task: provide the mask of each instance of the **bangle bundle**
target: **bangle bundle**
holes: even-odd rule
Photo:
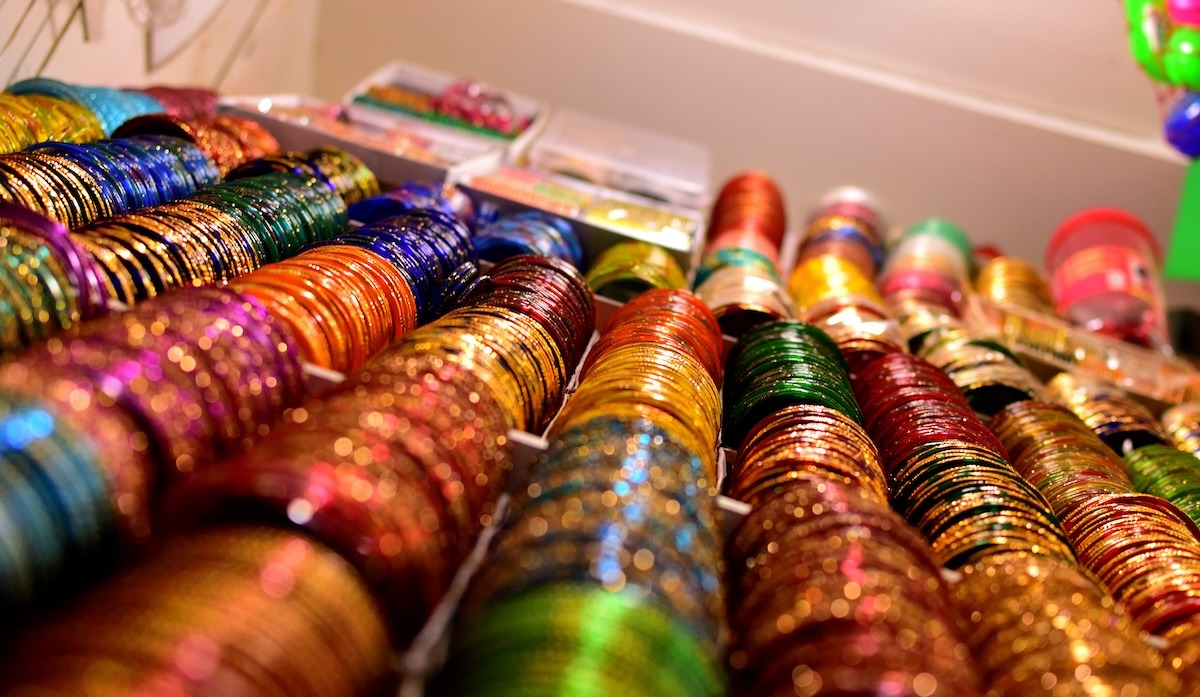
[[[704,275],[698,275],[694,287],[696,293],[712,310],[720,323],[723,333],[738,336],[757,324],[794,317],[794,309],[780,278],[778,268],[780,247],[786,227],[786,218],[782,195],[776,183],[764,172],[748,170],[726,181],[716,199],[711,216],[705,252],[701,265]]]
[[[1172,437],[1147,408],[1135,401],[1120,389],[1097,380],[1066,373],[1059,373],[1047,385],[1051,398],[1069,408],[1117,454],[1121,456],[1147,445],[1172,445]]]
[[[11,153],[20,151],[34,144],[46,142],[86,143],[104,138],[105,133],[98,119],[88,109],[73,102],[40,94],[18,95],[0,92],[0,141],[0,153]]]
[[[999,441],[991,434],[945,374],[927,362],[906,354],[888,354],[868,366],[854,380],[855,393],[863,406],[866,428],[879,448],[890,485],[891,504],[931,542],[936,562],[952,569],[1002,552],[1020,551],[1052,557],[1073,563],[1075,558],[1067,538],[1045,499],[1012,468]]]
[[[797,266],[811,259],[826,257],[837,258],[853,265],[867,279],[874,279],[883,263],[883,238],[886,228],[873,196],[868,192],[855,187],[840,187],[825,194],[809,217],[799,250]],[[799,280],[793,275],[793,287]]]
[[[868,491],[819,479],[798,478],[777,495],[764,499],[738,525],[724,548],[729,565],[729,618],[733,635],[729,657],[734,695],[787,694],[804,695],[890,694],[963,697],[981,694],[980,681],[969,651],[961,639],[947,589],[924,541],[895,513]]]
[[[615,313],[582,368],[579,385],[549,431],[550,448],[536,458],[517,491],[488,561],[472,584],[440,688],[448,694],[552,695],[564,685],[587,686],[604,694],[720,694],[719,655],[723,609],[718,535],[713,501],[718,397],[714,378],[702,357],[718,350],[716,318],[687,290],[652,290]]]
[[[586,274],[587,283],[594,292],[621,302],[630,300],[642,293],[652,289],[686,289],[686,276],[674,257],[661,247],[643,242],[623,242],[607,248],[593,260]]]
[[[1138,629],[1093,578],[1077,567],[1043,557],[1017,553],[999,556],[961,568],[962,578],[951,586],[951,595],[960,610],[960,629],[978,660],[992,695],[1045,695],[1067,697],[1083,694],[1177,695],[1181,689],[1178,678],[1164,667],[1161,656],[1140,637]]]
[[[346,151],[331,147],[319,147],[305,152],[292,152],[261,156],[241,164],[227,175],[226,180],[233,180],[254,177],[273,172],[286,172],[305,177],[314,177],[332,187],[348,205],[369,199],[379,194],[380,186],[375,174],[357,157]]]
[[[825,480],[865,492],[881,504],[887,505],[887,481],[875,446],[860,424],[838,410],[819,404],[794,404],[769,414],[753,427],[739,449],[729,475],[728,495],[755,507],[788,487],[796,479]]]
[[[725,446],[739,450],[752,427],[785,407],[800,404],[818,404],[839,412],[857,423],[862,423],[862,415],[852,392],[846,366],[836,346],[825,333],[813,326],[794,320],[759,325],[744,334],[727,357],[722,436]]]
[[[245,118],[228,115],[212,116],[189,120],[166,114],[155,114],[140,117],[127,121],[113,132],[113,136],[119,138],[150,135],[168,136],[185,140],[200,148],[210,157],[223,178],[240,165],[279,152],[279,144],[273,136],[255,121]]]
[[[1175,445],[1180,449],[1194,455],[1200,454],[1200,402],[1187,402],[1170,407],[1163,413],[1161,421],[1164,427],[1170,434]]]
[[[593,416],[616,415],[648,419],[671,434],[704,462],[707,475],[698,485],[715,491],[717,434],[720,423],[719,364],[720,346],[716,320],[696,296],[685,290],[657,289],[641,295],[613,314],[580,370],[580,383],[550,429],[550,438]]]
[[[71,84],[48,78],[37,77],[19,81],[8,86],[4,92],[15,95],[44,95],[79,105],[92,113],[101,125],[104,135],[110,135],[123,123],[138,116],[163,112],[163,107],[152,95],[137,91],[123,90],[100,86],[88,86]]]
[[[1057,316],[1048,282],[1037,267],[1019,258],[999,256],[986,263],[979,271],[975,279],[974,287],[978,295],[1002,306],[1021,308],[1049,316]]]
[[[581,243],[570,222],[550,214],[534,211],[500,217],[493,222],[481,226],[475,233],[474,243],[481,259],[493,262],[521,254],[538,254],[558,258],[579,268],[584,268],[584,255]]]
[[[453,272],[473,270],[471,245],[464,228],[438,217],[414,213],[362,227],[329,240],[290,259],[270,264],[232,281],[230,287],[259,299],[277,320],[289,327],[306,362],[344,372],[359,367],[371,356],[459,300],[445,295]]]
[[[207,88],[156,85],[136,89],[135,91],[149,95],[161,105],[163,113],[187,120],[192,120],[208,118],[216,115],[219,97],[215,91]]]
[[[1200,526],[1200,460],[1193,455],[1170,446],[1152,444],[1141,447],[1126,454],[1123,458],[1135,488],[1140,491],[1164,498],[1176,506],[1195,523]]]
[[[1090,467],[1073,458],[1058,455],[1074,442],[1083,443],[1096,438],[1087,425],[1060,407],[1036,402],[1020,402],[1005,409],[993,419],[992,428],[1012,451],[1015,466],[1043,488],[1069,536],[1081,562],[1125,608],[1137,627],[1164,640],[1163,654],[1185,685],[1193,684],[1200,669],[1200,610],[1194,600],[1200,593],[1200,529],[1178,508],[1158,496],[1135,493],[1127,483],[1123,490],[1113,483],[1126,476],[1122,465],[1110,451],[1108,466]],[[1059,435],[1052,439],[1044,430],[1053,422]],[[1105,450],[1095,439],[1089,450]],[[1062,443],[1058,449],[1049,446],[1054,442]],[[1044,460],[1057,455],[1053,463]]]
[[[238,694],[349,697],[378,691],[389,676],[387,634],[379,607],[354,569],[336,554],[293,533],[263,527],[238,525],[179,536],[146,561],[89,594],[66,615],[24,634],[18,650],[7,653],[0,690],[14,694],[85,694],[110,696],[148,694]]]
[[[71,238],[86,251],[98,268],[109,298],[130,305],[173,287],[227,281],[269,263],[293,256],[309,244],[332,237],[347,228],[346,207],[339,195],[320,180],[283,173],[276,173],[217,185],[182,200],[96,223],[72,232]]]
[[[0,248],[4,261],[0,266],[0,302],[6,310],[0,314],[0,354],[12,352],[105,312],[107,299],[100,277],[89,256],[70,239],[67,230],[59,224],[21,207],[9,204],[0,204]]]
[[[919,355],[946,373],[958,387],[974,410],[980,414],[990,417],[1009,404],[1021,401],[1045,398],[1042,384],[1005,345],[992,339],[983,337],[974,332],[954,327],[930,331],[919,348]]]
[[[84,144],[52,143],[36,146],[23,152],[0,156],[0,199],[18,204],[75,228],[109,217],[158,205],[184,197],[217,183],[219,175],[210,159],[197,147],[181,139],[159,136],[139,136]]]
[[[882,263],[882,221],[869,194],[853,187],[843,187],[827,194],[816,211],[812,214],[799,252],[799,261],[789,280],[789,292],[796,305],[798,317],[825,330],[839,347],[852,374],[881,355],[904,350],[904,342],[895,323],[891,320],[875,287],[874,278]]]
[[[22,454],[43,469],[42,495],[61,502],[44,516],[31,503],[23,509],[32,518],[9,543],[51,553],[53,539],[70,539],[86,528],[90,540],[141,543],[150,537],[164,487],[237,451],[265,431],[284,409],[298,402],[303,388],[299,359],[291,341],[260,305],[226,289],[199,288],[177,291],[141,305],[133,311],[85,323],[69,340],[52,339],[0,365],[0,389],[45,411],[64,432],[78,434],[73,476],[52,475],[46,452]],[[11,596],[13,588],[23,589],[16,596],[42,598],[52,594],[55,582],[85,569],[73,560],[94,545],[73,546],[63,557],[26,558],[36,571],[20,564],[3,569],[0,596]],[[17,480],[6,482],[4,496],[15,496],[24,484]],[[31,587],[22,578],[42,579]]]
[[[349,214],[352,220],[366,224],[416,210],[432,210],[461,221],[470,228],[474,228],[476,221],[475,205],[468,196],[455,186],[448,184],[439,184],[410,181],[400,186],[355,202],[350,205]]]

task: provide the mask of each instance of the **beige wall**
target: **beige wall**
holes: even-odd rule
[[[1089,0],[1008,0],[984,4],[951,0],[878,0],[874,2],[808,2],[793,0],[440,0],[436,2],[340,0],[321,3],[315,88],[322,96],[337,96],[363,75],[389,59],[401,59],[492,82],[544,100],[708,143],[713,149],[718,180],[741,168],[762,167],[781,179],[793,216],[800,216],[821,192],[842,182],[867,186],[884,200],[894,223],[904,225],[934,213],[957,219],[978,240],[1000,243],[1008,252],[1040,261],[1046,238],[1058,221],[1079,208],[1101,204],[1125,206],[1144,218],[1164,238],[1172,220],[1183,164],[1160,139],[1152,91],[1125,54],[1120,3]]]
[[[228,93],[279,91],[309,92],[314,89],[316,25],[318,0],[269,0],[240,52],[231,51],[260,0],[230,0],[174,59],[156,70],[147,70],[144,30],[130,18],[124,0],[89,0],[85,2],[91,33],[86,41],[78,18],[71,22],[42,74],[84,84],[121,85],[143,85],[152,83],[213,85],[227,60],[233,59],[220,89]],[[28,44],[31,58],[17,73],[20,78],[37,68],[32,58],[48,50],[45,34],[39,41],[31,30],[42,22],[51,6],[55,8],[53,21],[64,22],[75,2],[42,0],[36,3],[21,27],[13,47],[0,58],[3,80],[16,68],[14,55]],[[0,7],[0,40],[6,39],[25,9],[29,0],[9,0]],[[185,0],[185,8],[211,4]]]

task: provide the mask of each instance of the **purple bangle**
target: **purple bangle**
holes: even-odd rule
[[[62,262],[69,273],[79,297],[81,319],[90,319],[107,313],[108,294],[92,259],[70,239],[69,232],[62,224],[16,204],[0,202],[0,224],[11,225],[42,240]]]

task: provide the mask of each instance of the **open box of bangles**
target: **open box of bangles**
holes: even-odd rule
[[[520,158],[541,129],[549,115],[549,107],[538,100],[467,77],[459,77],[437,70],[401,61],[393,61],[382,66],[366,76],[347,92],[342,101],[353,120],[383,129],[398,128],[438,140],[449,138],[462,142],[471,142],[499,149],[506,160],[513,161]]]

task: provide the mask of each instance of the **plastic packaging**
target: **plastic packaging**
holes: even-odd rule
[[[1158,270],[1162,252],[1153,235],[1141,221],[1121,209],[1095,208],[1079,212],[1062,223],[1049,242],[1045,263],[1051,278],[1052,292],[1057,309],[1064,318],[1089,330],[1145,346],[1160,347],[1167,345],[1166,321]]]

